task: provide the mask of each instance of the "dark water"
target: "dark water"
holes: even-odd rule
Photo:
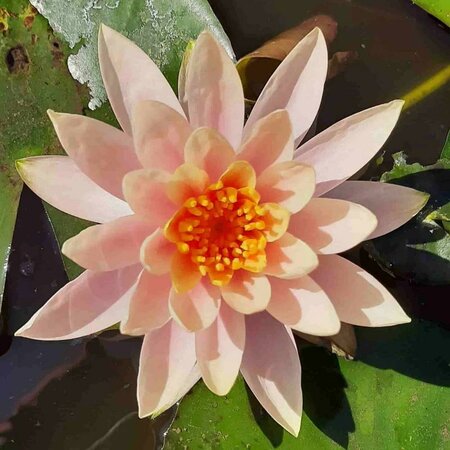
[[[138,420],[136,413],[136,371],[140,342],[136,339],[123,339],[111,332],[99,338],[50,343],[11,338],[12,333],[29,318],[31,314],[67,281],[48,220],[39,200],[27,190],[23,191],[9,267],[5,297],[6,334],[0,338],[0,447],[9,450],[116,450],[152,449],[162,446],[164,433],[177,411],[171,410],[154,422]],[[329,52],[357,50],[359,58],[342,73],[327,83],[317,125],[319,131],[346,116],[365,108],[400,97],[450,64],[450,39],[448,31],[434,19],[405,0],[361,1],[333,0],[316,1],[280,0],[209,0],[232,41],[238,57],[252,50],[277,33],[313,15],[330,14],[339,24],[338,35]],[[400,150],[406,151],[415,162],[433,163],[439,155],[450,120],[450,88],[448,84],[406,111],[384,149],[386,153],[381,166],[371,165],[363,176],[367,179],[379,175],[391,166],[389,155]],[[411,286],[407,283],[390,279],[361,251],[355,250],[349,256],[379,278],[383,279],[411,314],[448,326],[443,305],[450,295],[448,287]],[[426,371],[419,378],[432,382],[439,374],[428,379]]]

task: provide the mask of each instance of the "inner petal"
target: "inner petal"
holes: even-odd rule
[[[271,214],[272,210],[265,205],[259,204],[260,196],[254,188],[254,177],[247,177],[250,183],[237,188],[232,172],[239,167],[238,162],[232,164],[218,181],[207,187],[201,195],[188,198],[180,209],[167,223],[164,229],[164,236],[176,245],[178,252],[188,256],[202,276],[208,276],[213,285],[223,286],[228,284],[237,270],[244,270],[255,273],[263,272],[267,262],[265,250],[267,242],[273,240],[273,229],[276,225]]]

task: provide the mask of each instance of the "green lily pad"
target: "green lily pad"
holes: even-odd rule
[[[426,322],[417,321],[408,325],[384,329],[357,329],[359,347],[356,361],[349,361],[332,355],[323,348],[313,347],[299,349],[303,368],[302,381],[304,409],[300,434],[297,439],[285,431],[264,412],[240,377],[229,394],[224,397],[214,396],[201,382],[182,400],[177,417],[168,434],[165,448],[172,450],[183,448],[191,450],[202,449],[293,449],[324,450],[341,448],[358,449],[445,449],[449,441],[448,429],[450,425],[448,415],[449,400],[445,386],[447,363],[441,352],[450,339],[447,332]]]
[[[450,8],[448,0],[412,0],[412,1],[430,14],[431,14],[440,20],[449,27],[450,25]]]
[[[450,284],[450,236],[449,232],[450,208],[450,161],[447,157],[449,152],[449,138],[448,136],[440,158],[434,165],[424,166],[418,163],[408,164],[403,153],[393,154],[394,166],[392,170],[383,174],[380,180],[410,187],[430,194],[430,198],[427,204],[419,214],[402,227],[386,235],[367,243],[365,247],[382,268],[393,275],[408,279],[417,283],[436,285],[443,285]]]

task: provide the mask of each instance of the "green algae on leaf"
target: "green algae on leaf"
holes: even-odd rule
[[[71,48],[79,47],[75,54],[71,55],[68,60],[69,69],[74,78],[83,84],[87,84],[91,93],[90,108],[95,109],[107,100],[100,73],[97,54],[97,36],[100,23],[104,23],[129,38],[147,52],[158,65],[170,82],[173,88],[176,88],[176,82],[181,61],[180,57],[190,39],[195,39],[201,31],[207,28],[211,30],[228,51],[230,55],[234,55],[228,39],[206,0],[95,0],[31,0],[32,4],[48,19],[51,27],[67,41]]]

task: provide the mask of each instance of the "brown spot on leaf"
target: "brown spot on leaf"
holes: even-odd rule
[[[51,42],[51,51],[53,58],[53,62],[55,66],[60,64],[64,59],[64,54],[62,50],[61,51],[61,46],[59,42],[55,40]]]
[[[24,46],[19,44],[15,47],[11,48],[7,53],[5,59],[9,72],[14,74],[26,72],[28,69],[30,64],[30,60],[28,54]]]
[[[26,28],[29,29],[31,28],[34,22],[35,18],[38,13],[38,11],[32,5],[28,5],[24,12],[20,17],[23,19],[23,23]]]
[[[9,21],[10,13],[4,8],[0,8],[0,32],[4,32],[8,31],[9,27]]]

